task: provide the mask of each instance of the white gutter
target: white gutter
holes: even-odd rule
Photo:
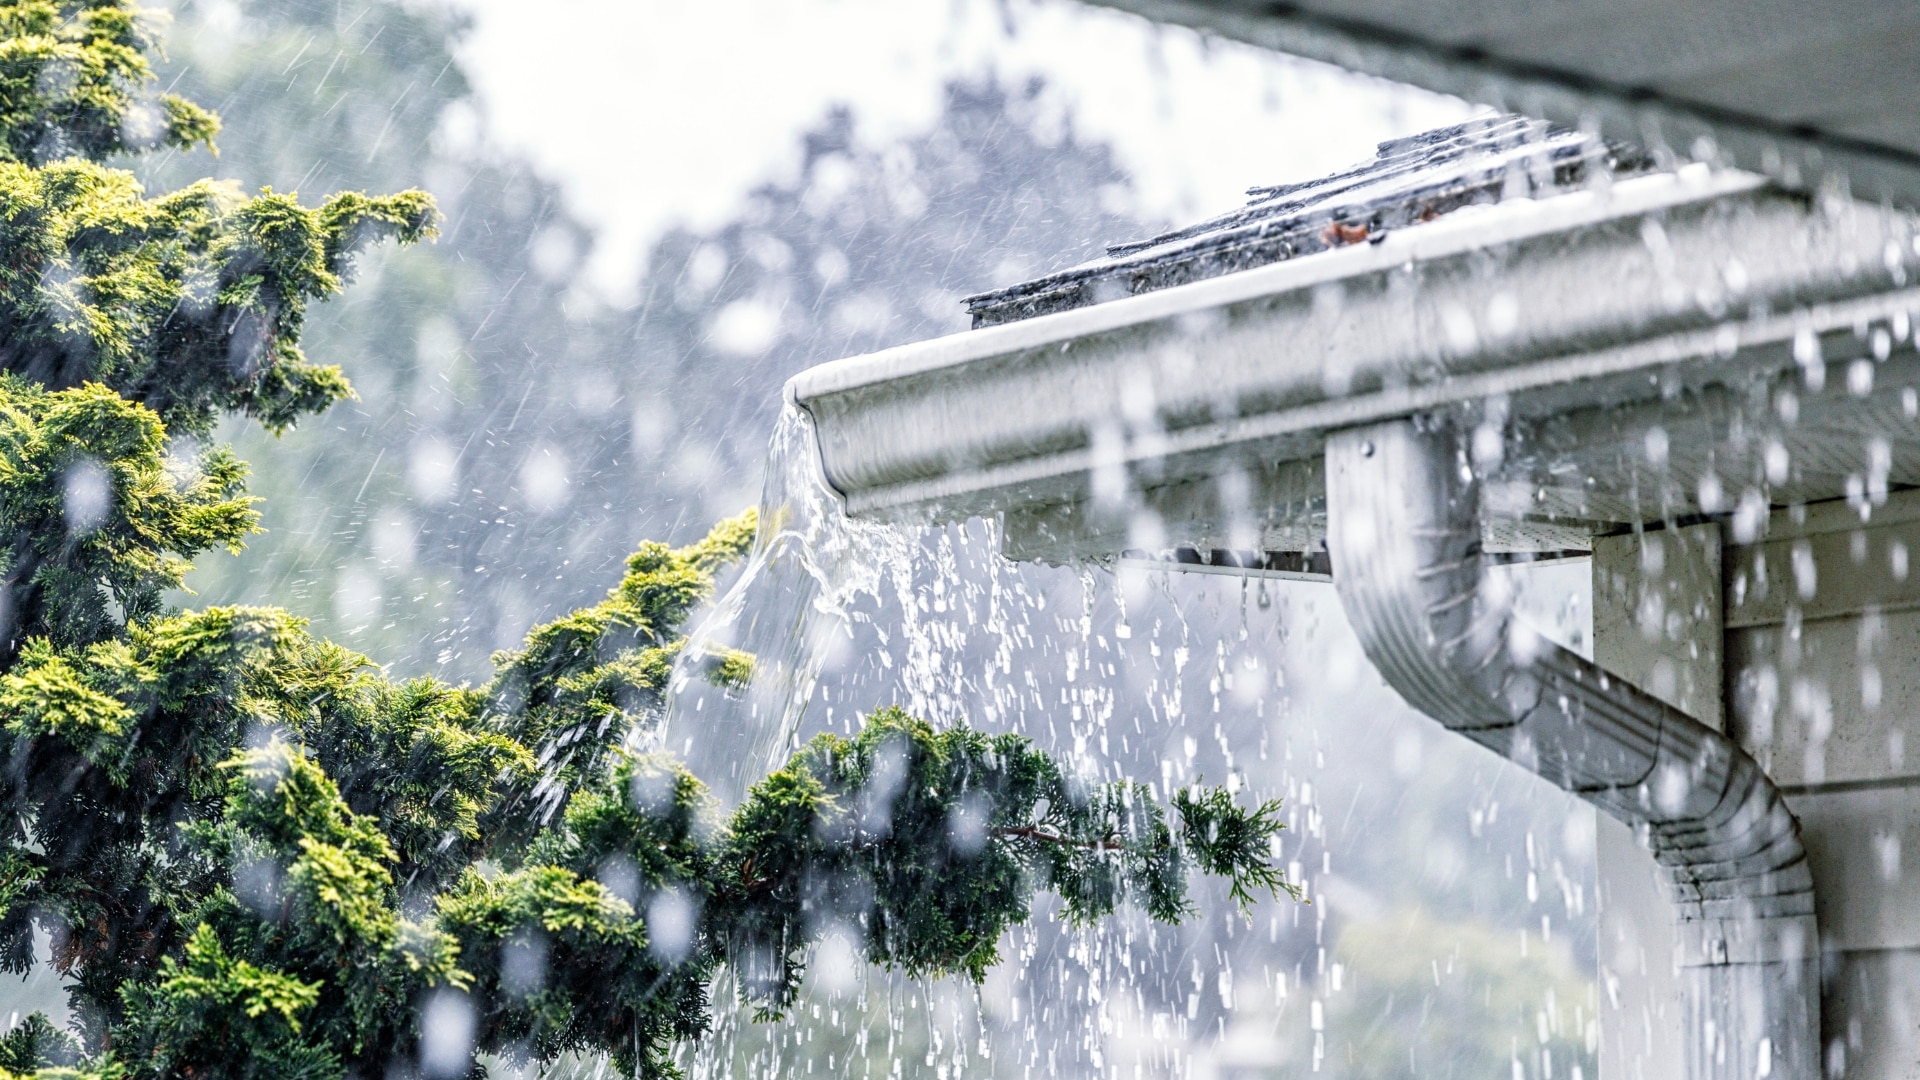
[[[1371,662],[1408,703],[1446,726],[1584,799],[1637,830],[1663,870],[1682,930],[1689,1080],[1750,1080],[1765,1077],[1809,1078],[1819,1076],[1819,967],[1813,884],[1797,821],[1759,765],[1732,740],[1573,653],[1522,630],[1512,621],[1503,590],[1488,587],[1480,547],[1479,487],[1462,439],[1445,425],[1402,420],[1335,433],[1327,442],[1328,541],[1337,592]]]
[[[792,378],[785,394],[816,420],[826,476],[854,517],[950,519],[1087,500],[1093,470],[1119,464],[1138,489],[1260,464],[1318,461],[1327,430],[1498,396],[1511,398],[1513,419],[1559,414],[1574,405],[1659,401],[1664,390],[1650,378],[1672,368],[1732,379],[1751,369],[1792,370],[1794,340],[1808,333],[1846,339],[1860,325],[1920,307],[1907,275],[1920,273],[1911,218],[1857,202],[1823,212],[1741,174],[1701,170],[1620,180],[1610,187],[1462,211],[1361,244],[1168,289],[822,365]]]

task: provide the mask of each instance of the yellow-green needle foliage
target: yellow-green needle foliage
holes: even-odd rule
[[[71,158],[96,159],[165,145],[182,149],[211,141],[220,127],[215,116],[174,95],[151,93],[152,74],[146,54],[155,46],[153,17],[125,4],[40,0],[0,5],[0,125],[5,125],[0,150],[7,160],[33,165]]]
[[[306,364],[296,345],[307,302],[337,292],[357,250],[378,239],[420,240],[434,230],[433,201],[420,191],[375,198],[355,193],[336,195],[315,209],[270,191],[249,197],[233,186],[204,182],[149,200],[131,173],[101,165],[106,157],[165,144],[183,148],[212,140],[218,122],[188,102],[152,92],[150,15],[118,0],[0,3],[0,275],[0,367],[56,389],[97,382],[144,403],[176,432],[204,433],[223,410],[238,410],[278,431],[351,393],[337,368]]]
[[[31,1017],[0,1038],[0,1078],[475,1076],[479,1053],[539,1062],[567,1053],[606,1054],[629,1073],[668,1075],[675,1046],[709,1027],[709,986],[729,966],[769,1017],[793,1000],[812,938],[835,925],[859,927],[870,960],[918,974],[984,975],[1006,927],[1027,918],[1035,888],[1058,891],[1072,920],[1095,920],[1129,899],[1160,920],[1182,917],[1189,866],[1229,878],[1240,901],[1287,887],[1271,863],[1278,822],[1271,804],[1244,810],[1219,790],[1176,793],[1171,816],[1138,784],[1082,785],[1021,738],[933,729],[891,709],[873,714],[857,738],[814,741],[727,817],[677,762],[631,752],[632,736],[658,720],[689,616],[754,541],[751,513],[684,549],[643,543],[605,600],[533,630],[483,687],[391,679],[366,658],[312,636],[301,619],[272,607],[176,611],[164,601],[198,553],[239,547],[257,525],[243,465],[227,451],[176,452],[234,412],[279,431],[351,392],[335,369],[306,363],[297,346],[305,304],[338,290],[364,244],[428,238],[435,213],[426,195],[335,195],[318,205],[206,183],[150,198],[109,156],[210,140],[214,117],[151,89],[145,16],[124,0],[0,3],[0,971],[29,971],[36,928],[52,937],[52,964],[70,981],[74,1031]],[[723,686],[744,684],[751,660],[730,654],[705,673]]]

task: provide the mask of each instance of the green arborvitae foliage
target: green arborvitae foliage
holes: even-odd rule
[[[979,980],[997,959],[1001,932],[1026,918],[1036,885],[1059,893],[1070,921],[1090,923],[1131,897],[1152,917],[1172,923],[1186,913],[1185,870],[1193,847],[1202,859],[1222,853],[1186,827],[1172,828],[1148,787],[1127,782],[1088,786],[1064,775],[1055,761],[1015,734],[992,737],[966,729],[938,731],[894,708],[871,714],[856,739],[822,735],[757,787],[731,822],[714,901],[714,932],[775,1012],[798,990],[806,929],[827,914],[864,927],[869,959],[916,975],[962,973]],[[1267,806],[1248,812],[1225,801],[1221,819],[1251,834],[1244,848],[1214,859],[1219,873],[1237,876],[1268,871],[1269,843],[1280,829]]]
[[[381,238],[412,242],[432,235],[436,217],[431,198],[416,190],[382,198],[344,192],[311,209],[292,195],[265,191],[249,198],[235,185],[203,182],[149,200],[131,173],[100,164],[109,156],[166,145],[181,148],[210,142],[218,126],[214,116],[172,95],[154,95],[146,50],[152,47],[152,16],[118,0],[43,1],[0,5],[0,250],[0,368],[59,390],[96,381],[148,406],[176,433],[205,433],[224,410],[239,411],[278,431],[352,393],[337,368],[307,364],[296,345],[307,303],[339,291],[358,251]]]
[[[78,646],[113,637],[127,620],[137,622],[158,614],[164,590],[178,587],[193,555],[216,546],[236,550],[255,524],[252,500],[244,495],[244,467],[226,451],[209,451],[192,460],[170,461],[165,453],[165,430],[153,411],[95,383],[55,393],[14,376],[0,376],[0,527],[7,541],[1,559],[0,656],[13,657],[29,639],[60,646]]]
[[[607,768],[573,791],[560,818],[491,877],[470,869],[439,903],[439,929],[453,936],[479,1017],[479,1042],[499,1052],[545,1060],[567,1051],[610,1051],[621,1070],[665,1076],[673,1044],[706,1030],[709,985],[721,965],[732,967],[763,1019],[778,1018],[800,986],[810,945],[837,924],[857,928],[869,961],[920,976],[957,974],[980,980],[996,960],[1003,931],[1028,918],[1036,888],[1057,891],[1074,921],[1091,922],[1130,898],[1153,917],[1176,922],[1185,912],[1188,864],[1211,861],[1224,876],[1285,889],[1272,871],[1273,803],[1247,811],[1209,790],[1196,796],[1216,809],[1209,823],[1246,839],[1232,849],[1190,832],[1185,818],[1171,824],[1146,787],[1125,783],[1084,786],[1022,737],[932,728],[894,708],[870,714],[855,739],[821,735],[758,785],[731,816],[720,817],[700,782],[669,758],[611,751]]]
[[[156,17],[123,4],[90,0],[33,0],[0,4],[0,151],[10,161],[35,166],[67,158],[97,159],[164,146],[186,149],[198,144],[211,145],[220,125],[214,115],[173,94],[152,94],[153,74],[147,54],[155,45]]]
[[[1272,866],[1279,823],[1271,803],[1246,810],[1215,789],[1175,793],[1170,814],[1139,784],[1086,784],[1020,738],[931,728],[893,709],[874,713],[854,739],[816,739],[726,815],[679,763],[635,752],[633,736],[657,720],[682,644],[682,624],[754,542],[754,515],[730,519],[692,546],[641,545],[604,601],[535,628],[480,687],[395,678],[277,608],[225,606],[182,612],[164,600],[197,553],[240,546],[257,521],[241,465],[229,451],[183,451],[222,414],[245,414],[276,430],[348,392],[338,376],[299,357],[303,305],[338,288],[358,247],[384,237],[410,242],[430,233],[434,209],[424,196],[335,195],[318,207],[204,183],[151,199],[103,156],[209,137],[215,121],[184,103],[146,96],[143,15],[122,1],[0,7],[0,131],[12,153],[0,173],[0,588],[0,970],[29,971],[38,928],[72,991],[73,1032],[33,1016],[0,1039],[0,1076],[345,1078],[349,1076],[472,1075],[479,1052],[542,1062],[567,1053],[604,1053],[629,1073],[668,1075],[674,1046],[708,1029],[711,985],[726,966],[769,1017],[791,1004],[812,939],[836,925],[857,928],[870,960],[918,975],[984,975],[1006,928],[1027,918],[1036,888],[1060,893],[1070,920],[1093,921],[1128,900],[1163,921],[1185,915],[1189,867],[1228,877],[1239,900],[1288,887]],[[744,683],[751,660],[727,654],[705,672],[723,686]],[[165,119],[161,136],[132,142],[147,111]]]
[[[0,245],[9,255],[0,266],[0,366],[55,389],[100,382],[154,410],[177,433],[205,433],[222,410],[237,410],[278,431],[352,393],[338,368],[307,363],[296,344],[308,301],[338,292],[359,248],[388,236],[408,243],[432,235],[433,201],[420,191],[379,198],[350,193],[334,196],[318,208],[303,207],[293,195],[265,191],[249,198],[233,186],[206,182],[148,200],[132,174],[73,157],[40,167],[0,162]]]

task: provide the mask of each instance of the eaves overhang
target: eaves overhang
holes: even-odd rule
[[[1014,553],[1049,559],[1112,556],[1138,540],[1141,505],[1158,515],[1170,542],[1242,549],[1250,526],[1263,550],[1313,548],[1324,522],[1323,444],[1329,432],[1382,420],[1442,412],[1488,414],[1504,433],[1487,501],[1494,537],[1515,548],[1551,548],[1645,522],[1853,495],[1868,501],[1889,487],[1920,483],[1913,314],[1920,311],[1915,220],[1902,212],[1852,200],[1803,198],[1746,173],[1695,166],[1552,196],[1469,208],[1379,239],[1179,286],[825,364],[792,378],[785,395],[814,419],[825,476],[853,516],[920,522],[1004,515]]]

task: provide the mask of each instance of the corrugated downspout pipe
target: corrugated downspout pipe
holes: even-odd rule
[[[1489,584],[1480,553],[1479,494],[1459,432],[1444,425],[1398,421],[1337,433],[1327,441],[1328,539],[1337,592],[1371,662],[1407,702],[1449,728],[1512,760],[1633,827],[1662,869],[1680,922],[1689,1080],[1813,1079],[1819,1075],[1819,975],[1813,887],[1797,820],[1760,766],[1731,739],[1575,654],[1515,626],[1502,590]]]

